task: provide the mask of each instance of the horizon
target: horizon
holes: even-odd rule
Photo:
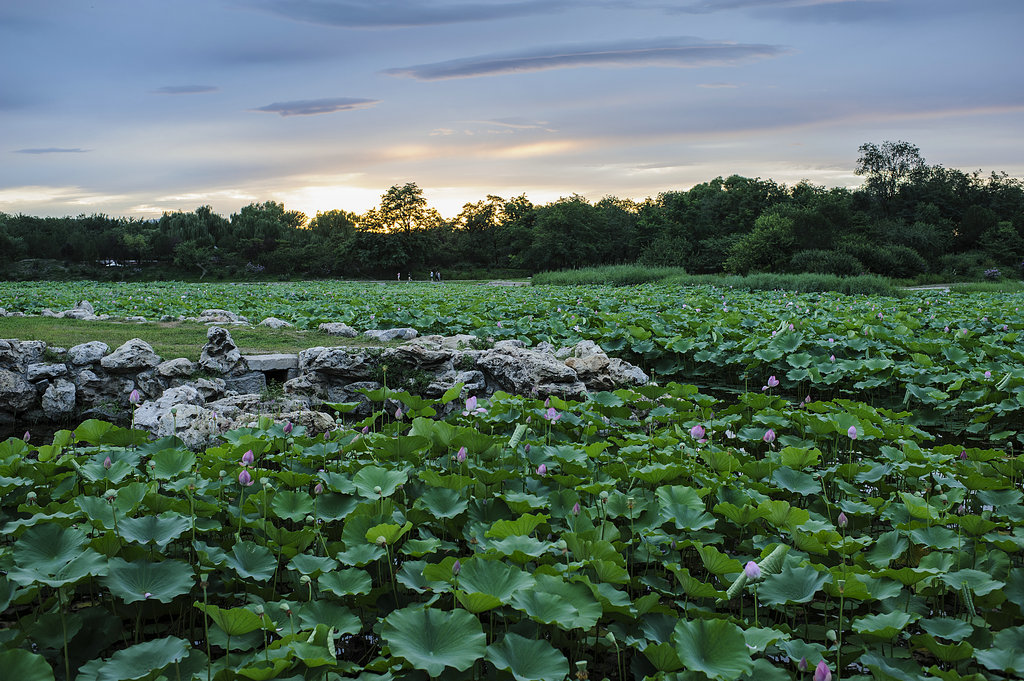
[[[389,187],[415,181],[432,207],[449,219],[490,193],[507,199],[524,194],[536,205],[578,194],[593,202],[607,196],[640,201],[729,175],[854,189],[863,183],[853,172],[861,143],[905,140],[917,146],[927,164],[1024,178],[1024,96],[1013,67],[1024,62],[1016,30],[1024,21],[1024,4],[1011,0],[966,3],[944,0],[688,0],[672,5],[646,0],[601,3],[516,1],[186,0],[168,6],[124,0],[99,0],[91,5],[61,0],[0,8],[0,53],[19,68],[1,76],[0,212],[45,216],[92,214],[148,219],[205,205],[226,216],[253,202],[275,201],[307,215],[335,209],[361,214],[376,206]]]

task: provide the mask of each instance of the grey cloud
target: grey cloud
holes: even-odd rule
[[[404,2],[400,0],[341,0],[333,3],[322,0],[251,0],[249,5],[295,20],[348,28],[391,28],[460,23],[511,18],[521,16],[558,12],[570,3],[557,0],[530,0],[515,2],[478,2],[446,3]]]
[[[182,85],[180,86],[164,86],[152,91],[155,94],[177,95],[190,94],[199,94],[215,92],[219,90],[217,86],[199,85]]]
[[[503,55],[489,55],[390,69],[384,72],[390,75],[411,77],[420,80],[436,80],[485,76],[579,67],[632,67],[655,66],[686,68],[733,65],[749,60],[776,57],[791,52],[788,48],[776,45],[700,41],[690,38],[668,38],[645,41],[553,47]]]
[[[79,148],[70,148],[49,147],[45,148],[28,148],[16,150],[14,153],[37,155],[58,153],[86,153],[90,150]]]
[[[274,103],[254,109],[256,111],[276,113],[282,116],[309,115],[332,113],[340,111],[354,110],[372,107],[380,102],[378,99],[344,98],[328,98],[309,100],[300,100]]]

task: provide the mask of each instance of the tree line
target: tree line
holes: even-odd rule
[[[466,204],[456,218],[447,220],[428,204],[416,183],[392,186],[382,197],[380,205],[360,215],[342,210],[321,212],[311,219],[276,202],[252,203],[226,218],[204,205],[191,212],[165,213],[158,221],[98,215],[50,218],[0,213],[0,270],[13,277],[22,259],[42,259],[99,268],[104,265],[136,271],[159,268],[211,278],[241,278],[249,275],[293,277],[393,278],[398,271],[424,278],[428,270],[443,270],[449,279],[460,273],[514,271],[523,273],[625,263],[683,267],[690,273],[812,272],[845,275],[871,273],[904,279],[924,275],[980,277],[985,270],[1001,269],[1003,275],[1018,275],[1024,255],[1024,183],[1003,173],[970,173],[925,163],[916,146],[906,142],[861,145],[855,171],[866,179],[859,189],[827,188],[804,182],[790,186],[759,178],[719,177],[686,190],[668,191],[640,202],[608,196],[594,203],[576,194],[539,206],[524,197],[492,197]]]

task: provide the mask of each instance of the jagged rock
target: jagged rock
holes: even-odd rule
[[[47,345],[41,341],[20,341],[16,339],[0,340],[0,367],[23,373],[31,363],[41,363]]]
[[[6,411],[23,412],[34,405],[37,395],[36,388],[20,374],[6,369],[0,369],[0,403]]]
[[[606,355],[602,348],[591,340],[585,340],[581,341],[571,348],[571,356],[581,358],[597,355]]]
[[[68,350],[68,358],[72,364],[79,365],[86,365],[98,362],[109,352],[109,346],[105,343],[98,341],[93,341],[74,346]]]
[[[477,395],[486,392],[487,385],[485,375],[480,371],[475,370],[461,371],[452,370],[444,374],[436,376],[424,391],[425,397],[437,398],[459,383],[463,383],[463,393],[467,395]]]
[[[367,348],[356,351],[351,351],[347,348],[327,347],[316,347],[299,352],[299,372],[306,372],[315,371],[334,376],[357,380],[365,380],[373,377],[379,352],[373,353]]]
[[[259,322],[258,326],[266,327],[273,329],[292,328],[293,324],[275,317],[268,317]]]
[[[134,380],[125,376],[112,376],[108,377],[99,375],[90,369],[82,369],[72,378],[78,390],[78,399],[84,405],[91,405],[103,402],[111,402],[117,404],[126,403],[127,397],[135,387]]]
[[[153,369],[141,372],[135,377],[136,387],[140,393],[142,398],[150,398],[160,395],[169,385],[167,378],[159,375],[156,369]]]
[[[260,394],[241,394],[236,396],[226,397],[207,403],[206,407],[214,412],[218,418],[234,419],[243,414],[270,414],[306,410],[310,407],[309,399],[288,396],[267,400],[263,399]]]
[[[490,350],[484,352],[477,361],[477,365],[489,372],[503,389],[518,394],[525,394],[579,396],[586,392],[586,387],[574,371],[551,355],[531,349],[515,346],[512,341],[503,341]]]
[[[47,387],[42,397],[42,409],[46,418],[55,421],[62,419],[74,412],[76,404],[76,387],[72,382],[59,377]]]
[[[274,371],[286,371],[299,368],[298,354],[284,353],[275,353],[273,354],[251,355],[242,356],[250,370],[263,372]]]
[[[215,400],[223,396],[226,391],[226,384],[223,379],[218,378],[214,379],[198,379],[191,384],[199,391],[205,401]]]
[[[34,363],[27,366],[27,379],[31,382],[36,382],[42,380],[47,380],[67,375],[68,369],[65,364],[53,363]]]
[[[265,391],[267,387],[267,383],[265,374],[259,371],[251,371],[246,373],[227,377],[224,380],[226,390],[236,392],[242,394],[261,393]]]
[[[316,373],[305,373],[285,382],[283,386],[283,391],[286,395],[299,397],[311,400],[316,403],[324,401],[330,401],[328,397],[328,389],[325,381],[320,378]]]
[[[65,316],[63,312],[58,313],[53,310],[49,308],[44,308],[40,311],[39,316],[49,318],[62,318]]]
[[[471,349],[478,341],[478,337],[468,334],[458,334],[454,336],[429,335],[416,337],[410,344],[420,345],[436,349],[457,350],[462,350]]]
[[[165,361],[156,367],[156,372],[161,376],[169,378],[185,378],[190,377],[196,372],[196,364],[186,358],[178,358]]]
[[[97,318],[94,308],[88,300],[81,300],[73,309],[64,311],[60,316],[67,318],[72,318],[86,320],[96,320]]]
[[[419,344],[409,344],[386,349],[381,356],[381,362],[389,366],[402,365],[421,371],[435,371],[443,365],[453,359],[454,352],[446,349],[435,349]]]
[[[393,329],[373,329],[364,331],[362,335],[383,342],[389,342],[395,340],[411,340],[417,337],[418,333],[415,329],[409,328],[397,328]]]
[[[169,434],[159,432],[161,421],[165,416],[175,416],[182,411],[181,407],[188,406],[200,407],[205,404],[205,399],[198,389],[192,385],[183,385],[165,390],[159,397],[142,403],[136,410],[134,416],[135,426],[149,431],[156,435]],[[175,409],[175,414],[171,413],[171,409]]]
[[[129,316],[124,318],[124,322],[144,323],[148,321],[146,317],[142,316],[139,316]]]
[[[327,335],[353,338],[357,336],[358,332],[353,328],[345,323],[337,322],[330,322],[328,323],[321,323],[318,327],[318,331]]]
[[[517,339],[508,339],[494,342],[493,349],[500,350],[512,350],[526,347],[526,343],[521,340]]]
[[[222,374],[228,374],[243,370],[241,355],[229,332],[222,327],[213,326],[208,329],[207,336],[207,341],[202,350],[199,362],[200,367],[209,371]]]
[[[197,320],[199,323],[249,323],[246,317],[222,309],[208,309],[201,312]]]
[[[571,356],[564,360],[566,365],[574,370],[590,391],[612,390],[624,386],[645,385],[650,379],[640,368],[616,358],[609,358],[600,347],[592,341],[585,339],[571,349]]]
[[[609,372],[613,379],[617,385],[645,385],[650,381],[650,377],[641,369],[634,365],[612,356],[609,360]]]
[[[109,371],[119,373],[143,370],[155,367],[161,363],[161,358],[155,353],[150,345],[141,339],[136,338],[128,341],[111,353],[100,360],[101,366]]]

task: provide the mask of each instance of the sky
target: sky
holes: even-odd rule
[[[149,218],[206,205],[225,216],[252,202],[277,201],[309,215],[333,209],[364,213],[392,186],[415,182],[443,216],[454,217],[465,203],[524,194],[538,205],[576,194],[595,201],[607,196],[640,200],[731,174],[853,188],[863,180],[853,172],[861,143],[905,140],[917,145],[928,164],[1024,177],[1024,0],[31,0],[0,0],[0,212],[47,216],[93,214]]]

